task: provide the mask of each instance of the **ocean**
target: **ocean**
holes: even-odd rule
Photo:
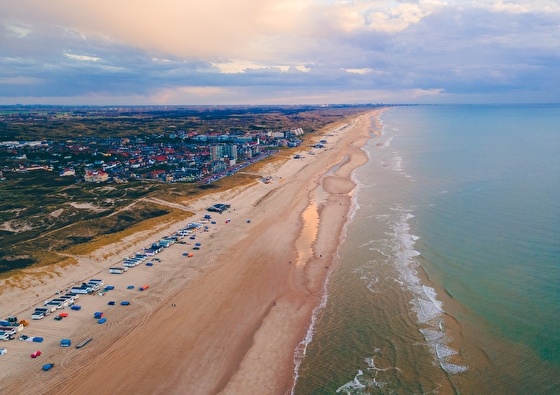
[[[305,355],[296,357],[296,384],[292,392],[297,395],[318,394],[560,394],[560,105],[472,105],[467,106],[418,106],[394,107],[382,114],[383,132],[380,137],[373,137],[364,148],[370,157],[369,162],[355,171],[354,207],[339,250],[339,262],[328,279],[324,303],[315,311],[314,322],[305,343]]]

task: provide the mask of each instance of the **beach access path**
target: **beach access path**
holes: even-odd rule
[[[272,176],[268,183],[259,182],[183,203],[194,214],[193,221],[202,220],[208,206],[218,202],[228,202],[232,207],[221,215],[213,213],[208,232],[198,231],[195,240],[182,239],[191,244],[175,244],[163,250],[150,267],[142,264],[120,275],[109,275],[108,268],[118,265],[124,257],[181,228],[185,223],[171,223],[134,236],[87,257],[77,257],[80,264],[58,269],[48,278],[29,280],[28,287],[15,288],[0,294],[0,310],[32,322],[22,333],[45,338],[43,344],[13,340],[2,345],[10,351],[0,357],[0,393],[85,394],[113,393],[124,394],[246,394],[251,393],[288,394],[294,382],[294,353],[307,334],[313,311],[321,301],[327,276],[336,263],[336,253],[351,205],[351,196],[354,186],[350,173],[368,160],[362,148],[378,125],[379,109],[342,120],[322,130],[316,138],[327,140],[327,144],[310,155],[302,146],[301,159],[291,158],[283,164],[273,163],[261,170],[263,176]],[[70,316],[56,322],[50,316],[38,321],[28,320],[33,309],[58,291],[91,278],[101,278],[116,288],[102,295],[84,295],[76,302],[83,307],[78,311],[67,310]],[[94,311],[102,311],[107,320],[102,326],[93,317]],[[60,338],[71,338],[74,346],[65,348],[59,346]],[[92,342],[77,350],[75,344],[91,336]],[[49,372],[41,372],[41,366],[48,362],[56,364]],[[43,354],[34,360],[28,356],[38,348]],[[195,242],[201,243],[200,250],[192,250]],[[124,300],[131,302],[127,307],[119,304]],[[143,292],[137,288],[149,284]]]

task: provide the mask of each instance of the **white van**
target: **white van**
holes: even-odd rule
[[[65,307],[69,306],[69,300],[61,298],[55,298],[57,299],[53,299],[52,302],[59,302],[61,303],[63,307]]]
[[[55,300],[66,300],[68,306],[72,306],[74,303],[74,298],[71,296],[61,296]]]
[[[63,306],[62,302],[55,301],[51,301],[46,304],[46,306],[56,307],[54,308],[59,309],[63,307]]]
[[[31,319],[36,320],[37,320],[41,319],[45,317],[45,314],[42,312],[37,312],[37,311],[33,313],[32,312]]]
[[[46,316],[50,314],[56,310],[56,308],[54,307],[48,307],[48,306],[44,308],[35,308],[35,312],[42,312]]]

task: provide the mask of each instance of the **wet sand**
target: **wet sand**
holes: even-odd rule
[[[83,310],[69,312],[69,317],[59,321],[51,320],[52,315],[30,324],[22,333],[45,337],[43,343],[13,341],[2,344],[10,352],[0,357],[0,392],[5,393],[78,394],[108,393],[129,394],[246,394],[251,393],[284,394],[291,392],[294,376],[294,352],[309,328],[313,310],[320,302],[329,270],[336,264],[336,252],[349,211],[354,184],[351,178],[351,171],[366,162],[368,156],[360,149],[370,138],[372,117],[381,109],[339,122],[325,129],[326,147],[311,155],[302,150],[302,159],[291,159],[281,166],[270,165],[262,170],[263,176],[272,176],[272,181],[234,189],[216,196],[210,195],[185,205],[196,214],[193,220],[200,220],[206,213],[205,208],[216,202],[229,202],[232,209],[222,214],[212,214],[215,224],[206,232],[198,232],[195,240],[182,239],[191,244],[175,244],[158,254],[153,266],[138,266],[121,275],[109,275],[107,268],[118,265],[123,257],[180,228],[183,224],[166,224],[148,234],[140,235],[87,257],[79,257],[80,265],[58,270],[59,274],[40,283],[30,281],[31,289],[14,289],[0,295],[1,311],[28,319],[32,310],[56,291],[90,278],[102,278],[116,288],[102,296],[86,295],[77,300]],[[58,347],[62,337],[70,337],[75,343],[92,336],[92,342],[81,349]],[[93,311],[103,311],[108,321],[101,326],[93,317]],[[49,361],[56,364],[50,372],[41,372],[41,366]],[[30,359],[29,354],[37,349],[44,352],[38,359]],[[195,241],[202,243],[199,251],[192,250]],[[151,286],[145,291],[138,290],[144,283]],[[130,300],[130,306],[120,306],[122,300]],[[194,252],[192,259],[182,255],[186,252]],[[107,306],[109,300],[117,301],[115,306]],[[100,258],[111,254],[113,248],[114,256],[108,259]]]

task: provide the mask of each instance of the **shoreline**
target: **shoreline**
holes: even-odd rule
[[[350,211],[355,184],[351,178],[352,171],[368,161],[367,155],[361,148],[371,137],[370,118],[378,116],[383,109],[351,116],[351,127],[340,132],[333,123],[323,130],[330,130],[326,149],[298,160],[291,160],[273,170],[274,178],[270,184],[258,183],[189,202],[189,209],[196,213],[192,220],[198,220],[210,202],[227,201],[233,205],[228,213],[213,216],[217,222],[210,230],[196,236],[203,246],[191,259],[183,256],[189,245],[173,245],[158,256],[162,260],[151,268],[138,266],[117,277],[107,274],[107,268],[115,264],[91,261],[87,271],[84,264],[65,280],[58,278],[49,290],[64,289],[71,278],[82,279],[100,274],[107,284],[114,284],[116,289],[103,296],[84,296],[78,300],[87,311],[73,312],[62,321],[54,322],[48,317],[38,322],[32,321],[25,333],[36,327],[45,333],[45,344],[40,345],[46,355],[30,362],[27,354],[28,342],[17,342],[13,357],[1,378],[3,391],[25,389],[55,394],[114,392],[119,393],[181,393],[186,389],[193,394],[244,394],[249,389],[281,394],[289,393],[294,381],[294,351],[306,336],[315,310],[321,302],[329,272],[337,263],[337,252]],[[92,343],[83,349],[61,349],[56,343],[70,333],[75,343],[86,337],[94,337]],[[107,325],[98,325],[91,317],[96,308],[107,310]],[[128,298],[132,304],[126,308],[106,305],[109,298]],[[32,376],[46,362],[55,362],[55,369],[37,379]],[[145,282],[151,287],[143,292],[126,290],[126,283],[134,283],[138,286]],[[19,302],[29,303],[28,308],[44,297],[38,293]],[[6,295],[0,295],[0,306],[6,307]],[[13,341],[4,345],[11,350]],[[141,238],[135,245],[147,242]]]

